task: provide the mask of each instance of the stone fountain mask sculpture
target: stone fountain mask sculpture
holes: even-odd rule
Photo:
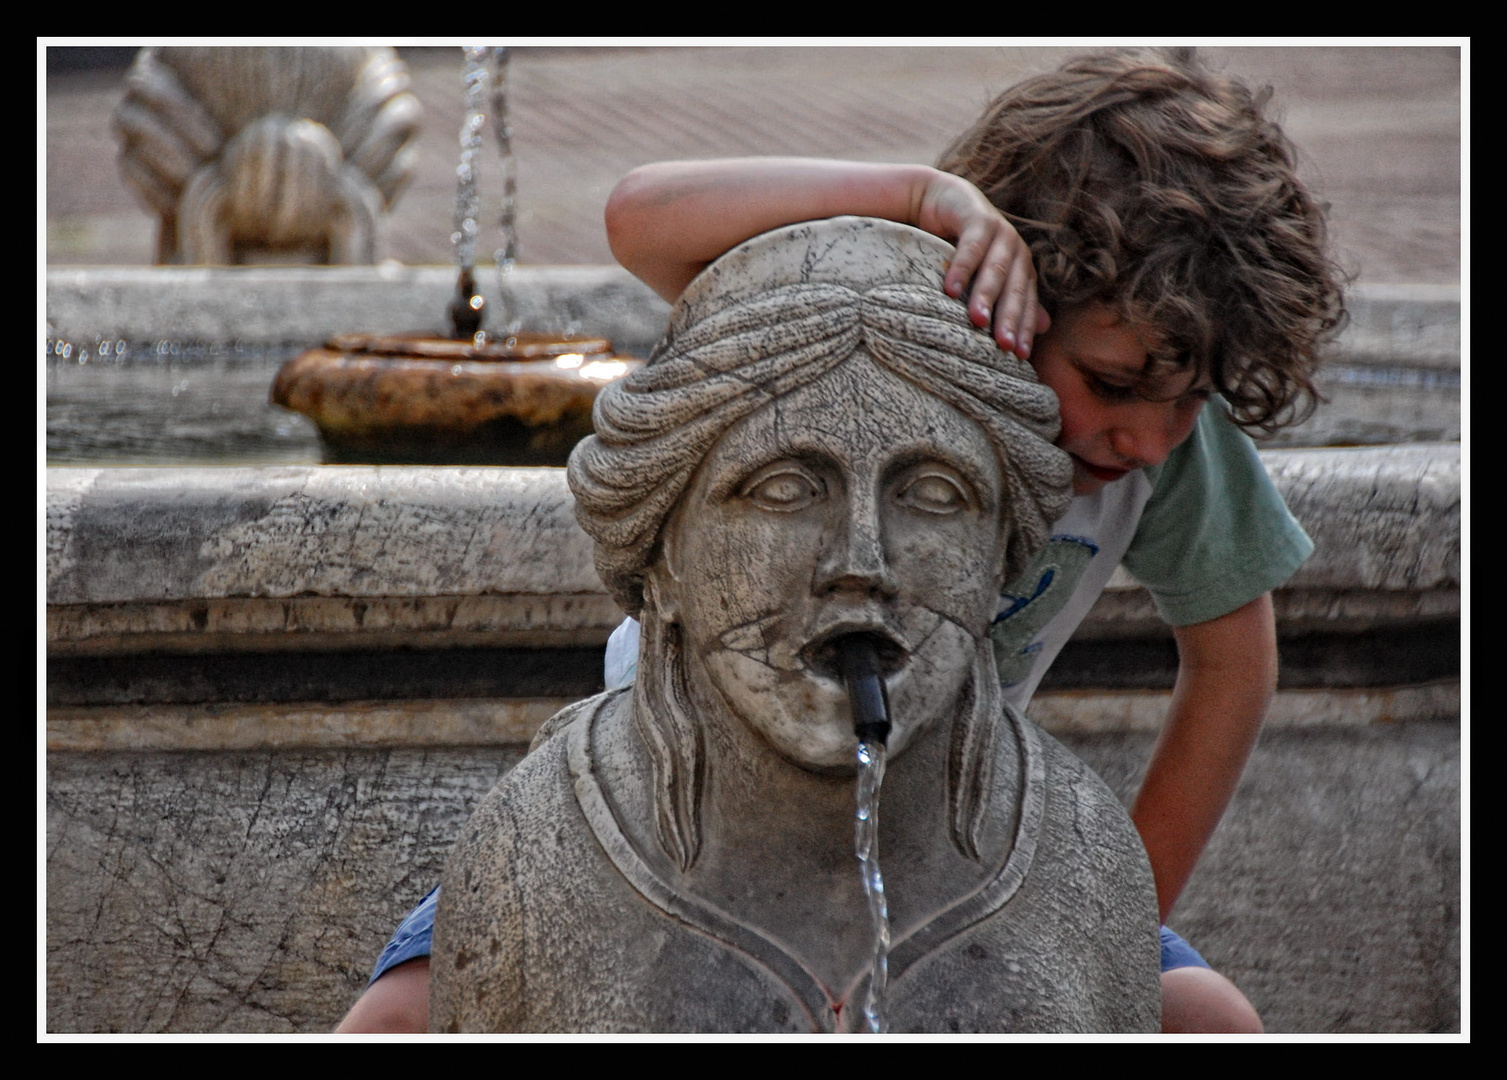
[[[547,723],[531,752],[482,804],[464,831],[443,878],[432,961],[431,1028],[438,1031],[855,1031],[873,937],[853,846],[855,735],[834,652],[838,638],[858,633],[877,645],[893,719],[879,833],[893,937],[886,1011],[891,1031],[1156,1031],[1159,1018],[1157,912],[1147,859],[1128,817],[1099,779],[1055,742],[1001,704],[988,633],[1003,581],[1039,549],[1069,496],[1070,463],[1055,447],[1056,401],[1024,364],[999,350],[940,289],[949,245],[903,225],[845,217],[765,233],[723,257],[689,287],[648,367],[601,392],[594,436],[577,447],[568,469],[580,523],[597,542],[597,568],[616,599],[644,625],[637,683],[573,706]]]
[[[113,127],[122,146],[120,165],[126,179],[159,218],[157,263],[228,264],[255,262],[373,264],[377,220],[414,173],[420,105],[409,91],[408,71],[391,48],[145,47],[127,76],[127,93],[115,112]]]

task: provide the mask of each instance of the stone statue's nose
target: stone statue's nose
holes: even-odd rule
[[[885,550],[882,525],[876,499],[865,493],[848,499],[846,519],[837,522],[823,551],[817,570],[816,591],[820,593],[847,590],[893,596],[896,585]]]

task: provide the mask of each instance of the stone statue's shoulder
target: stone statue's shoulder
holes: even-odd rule
[[[620,692],[609,692],[572,705],[548,720],[528,753],[480,802],[455,843],[443,873],[431,963],[431,1030],[537,1030],[550,1024],[550,1009],[528,998],[523,964],[528,941],[548,937],[558,912],[572,910],[582,891],[599,876],[601,857],[576,799],[569,761],[571,724],[586,723]]]
[[[504,850],[510,851],[560,814],[576,815],[575,798],[569,774],[568,735],[576,723],[590,724],[592,717],[629,691],[625,689],[605,692],[567,706],[543,722],[523,759],[480,801],[462,833],[451,859],[496,860]]]
[[[607,691],[568,706],[555,714],[542,724],[531,741],[528,752],[532,753],[554,736],[582,717],[593,715],[615,697],[632,692],[626,687]]]
[[[1106,1030],[1157,1030],[1159,998],[1157,978],[1160,948],[1154,884],[1150,864],[1138,832],[1125,806],[1091,767],[1058,740],[1038,729],[1046,768],[1049,809],[1043,824],[1043,849],[1051,853],[1038,871],[1076,883],[1076,899],[1058,912],[1059,925],[1097,942],[1095,963],[1104,968],[1103,985],[1121,986],[1125,991],[1101,1003]]]
[[[1113,888],[1126,884],[1125,877],[1150,879],[1150,866],[1138,833],[1125,806],[1100,776],[1068,747],[1033,723],[1035,737],[1039,741],[1047,783],[1046,788],[1050,793],[1047,827],[1062,830],[1065,836],[1090,835],[1095,838],[1092,844],[1077,842],[1062,845],[1058,850],[1066,857],[1093,864],[1096,871],[1094,878]]]

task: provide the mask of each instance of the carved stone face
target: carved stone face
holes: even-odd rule
[[[876,366],[860,353],[818,381],[778,399],[729,430],[705,459],[667,531],[661,558],[649,574],[659,618],[681,623],[693,681],[720,695],[732,712],[787,760],[815,769],[851,767],[855,744],[849,708],[829,642],[843,633],[862,632],[879,636],[891,711],[890,752],[896,755],[921,731],[953,712],[996,603],[1003,556],[1000,468],[983,429],[955,409]]]

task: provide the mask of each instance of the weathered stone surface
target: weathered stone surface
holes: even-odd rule
[[[431,962],[430,1027],[435,1031],[856,1031],[874,1022],[897,1031],[1157,1031],[1155,896],[1143,847],[1128,818],[1093,773],[1002,702],[989,631],[1002,583],[1039,549],[1070,495],[1071,463],[1056,447],[1057,403],[1025,363],[999,349],[939,287],[950,246],[915,229],[869,219],[841,218],[773,231],[732,250],[688,287],[649,366],[601,391],[596,434],[576,448],[568,471],[581,525],[596,540],[596,564],[609,590],[645,627],[636,683],[567,709],[542,729],[534,753],[485,799],[461,836],[442,881]],[[879,805],[887,918],[889,990],[873,1001],[875,931],[852,851],[854,772],[887,741],[889,762]],[[860,751],[851,648],[867,651],[886,715]]]
[[[1268,466],[1290,509],[1314,539],[1315,553],[1290,585],[1299,588],[1364,588],[1388,591],[1458,589],[1460,582],[1460,444],[1365,448],[1312,450],[1267,458]]]
[[[1375,366],[1332,367],[1321,369],[1314,383],[1326,399],[1307,420],[1262,442],[1264,447],[1345,447],[1427,442],[1459,442],[1462,429],[1459,371],[1418,368],[1397,368],[1379,364]]]
[[[1257,745],[1238,790],[1169,922],[1248,995],[1271,1034],[1460,1032],[1461,1028],[1461,773],[1459,727],[1453,723],[1268,731]],[[1124,799],[1130,799],[1156,737],[1149,733],[1064,737]]]
[[[1341,730],[1405,722],[1438,722],[1458,725],[1461,715],[1460,682],[1445,681],[1420,685],[1357,689],[1278,690],[1266,713],[1263,730],[1327,727]],[[1030,711],[1032,719],[1054,735],[1110,734],[1120,732],[1157,733],[1164,727],[1173,696],[1169,690],[1041,690],[1033,697]]]
[[[358,996],[393,925],[436,883],[445,855],[474,804],[517,760],[522,747],[487,750],[93,754],[49,754],[47,765],[47,1030],[54,1032],[327,1032]]]
[[[449,267],[385,265],[371,268],[333,267],[299,269],[186,267],[51,269],[47,270],[47,322],[49,335],[85,343],[103,338],[133,341],[163,340],[317,345],[336,333],[442,332],[445,308],[455,289],[455,270]],[[506,308],[528,329],[547,333],[574,332],[608,338],[624,353],[646,357],[663,330],[669,306],[642,283],[618,266],[518,266],[508,275]]]
[[[1461,608],[1459,588],[1431,588],[1420,590],[1384,590],[1360,586],[1334,589],[1306,587],[1301,568],[1294,579],[1274,592],[1274,605],[1279,634],[1284,636],[1320,631],[1346,632],[1459,617]],[[1075,634],[1075,640],[1117,639],[1146,637],[1167,638],[1171,631],[1156,615],[1153,599],[1122,570],[1116,572],[1123,581],[1105,590]]]
[[[573,521],[573,503],[560,470],[442,469],[331,466],[246,469],[47,469],[48,648],[55,651],[333,647],[413,638],[450,644],[600,644],[621,616],[593,569],[590,542]],[[1262,451],[1262,460],[1317,546],[1316,554],[1276,596],[1279,625],[1285,633],[1337,630],[1459,616],[1460,452],[1458,444],[1416,446]],[[1120,571],[1079,630],[1082,638],[1166,635],[1147,594]]]
[[[475,806],[523,750],[511,748],[179,753],[50,753],[47,762],[47,1025],[49,1031],[329,1031],[351,1005],[398,919],[438,880],[446,854]],[[1459,1031],[1459,729],[1457,724],[1386,724],[1289,733],[1267,727],[1233,803],[1171,922],[1249,994],[1273,1033]],[[1058,736],[1129,800],[1156,738],[1150,733],[1064,732]]]
[[[479,647],[601,645],[622,619],[621,610],[604,592],[593,594],[546,595],[523,593],[496,596],[217,598],[138,603],[52,605],[46,614],[49,655],[124,654],[160,651],[187,653],[332,649],[461,648]]]
[[[46,746],[49,752],[89,752],[273,750],[420,747],[526,747],[545,720],[573,702],[569,699],[506,698],[332,703],[328,704],[176,705],[57,707],[48,710]]]
[[[574,523],[558,471],[518,469],[411,469],[395,467],[227,469],[48,470],[59,482],[57,499],[49,499],[48,603],[107,603],[188,598],[333,596],[360,597],[431,597],[509,594],[599,594],[601,587],[591,570],[588,540]]]
[[[1461,353],[1460,285],[1389,284],[1375,283],[1351,287],[1346,297],[1351,319],[1338,341],[1336,359],[1343,363],[1382,363],[1413,367],[1459,370]]]

